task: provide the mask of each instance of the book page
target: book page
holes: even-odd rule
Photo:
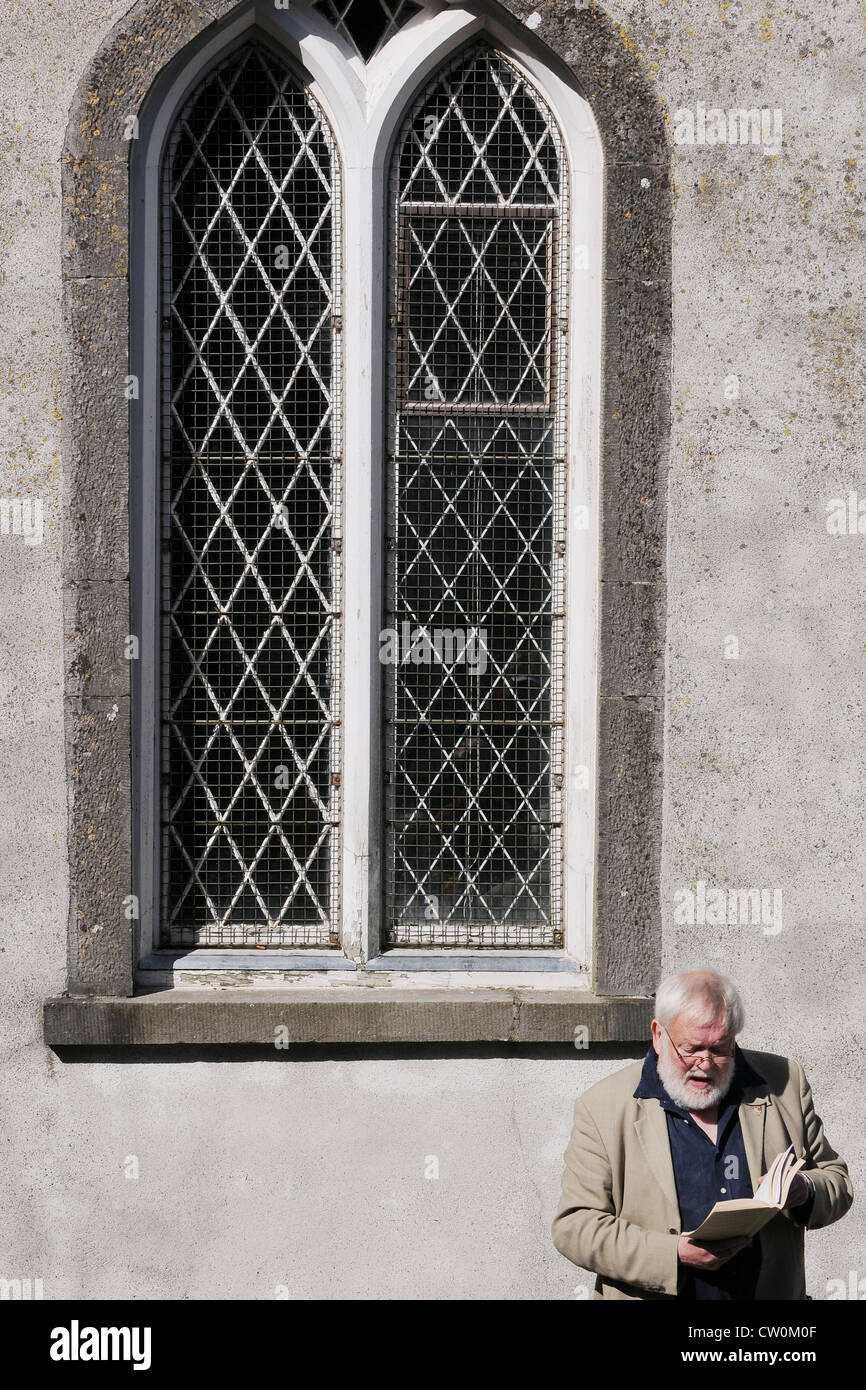
[[[753,1235],[771,1220],[781,1208],[794,1176],[804,1165],[804,1160],[795,1158],[792,1145],[774,1159],[753,1198],[739,1199],[716,1203],[705,1219],[695,1230],[682,1232],[686,1236],[703,1241],[720,1240],[742,1235]]]
[[[777,1210],[765,1202],[758,1203],[751,1199],[717,1204],[696,1230],[681,1233],[687,1237],[701,1241],[717,1241],[756,1234],[777,1215]]]
[[[782,1200],[783,1179],[789,1158],[793,1161],[793,1145],[789,1145],[788,1149],[782,1152],[776,1156],[754,1194],[755,1199],[773,1205],[780,1205]]]

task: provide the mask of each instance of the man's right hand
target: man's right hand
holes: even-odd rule
[[[678,1260],[684,1265],[703,1270],[714,1270],[720,1267],[750,1243],[752,1237],[742,1237],[704,1243],[695,1241],[686,1236],[680,1236],[678,1242]]]

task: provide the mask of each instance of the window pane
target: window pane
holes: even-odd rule
[[[278,60],[250,43],[214,71],[188,103],[173,132],[164,166],[162,718],[163,921],[168,944],[326,945],[335,941],[338,918],[340,532],[338,294],[339,172],[331,135],[318,105]]]
[[[567,184],[560,137],[550,111],[513,64],[497,53],[477,47],[440,74],[416,103],[398,141],[392,174],[392,231],[387,602],[386,624],[397,636],[384,658],[386,698],[387,944],[510,947],[561,946],[561,830],[564,531]]]

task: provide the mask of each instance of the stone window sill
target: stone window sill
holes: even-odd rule
[[[278,1037],[282,1046],[307,1043],[469,1043],[473,1042],[574,1043],[576,1027],[586,1027],[585,1046],[647,1042],[654,1003],[650,997],[599,997],[575,988],[509,988],[500,986],[396,987],[385,982],[361,986],[329,981],[313,988],[303,982],[279,990],[165,989],[128,997],[62,996],[43,1001],[44,1041],[51,1047],[97,1046],[224,1045],[274,1046]]]

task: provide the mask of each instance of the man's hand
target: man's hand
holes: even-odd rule
[[[795,1176],[791,1184],[787,1198],[782,1209],[788,1209],[800,1206],[809,1200],[811,1193],[810,1185],[799,1171]]]
[[[752,1237],[742,1237],[710,1242],[697,1242],[687,1236],[680,1236],[678,1242],[678,1259],[682,1264],[703,1270],[714,1270],[720,1267],[750,1243]]]
[[[781,1209],[786,1210],[802,1205],[810,1199],[812,1192],[808,1183],[800,1171],[794,1177],[789,1190],[787,1198]]]

